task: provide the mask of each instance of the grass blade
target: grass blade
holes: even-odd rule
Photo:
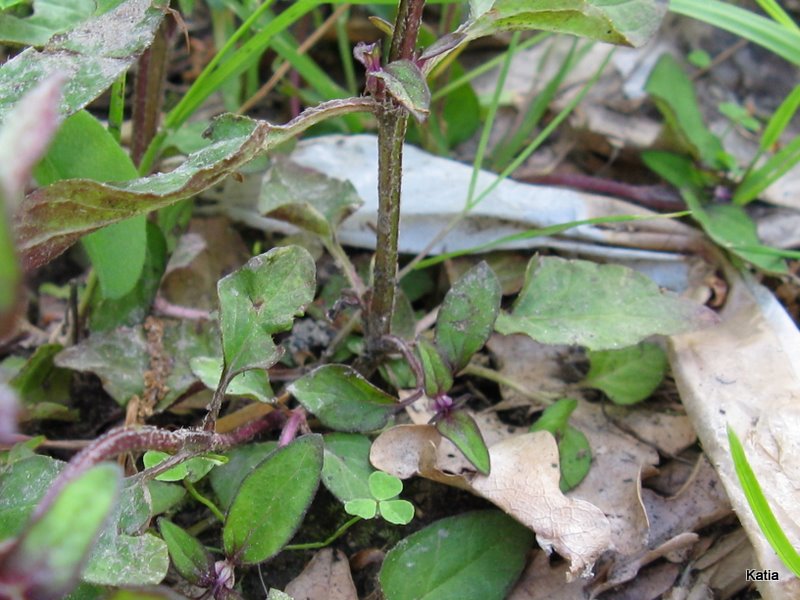
[[[777,520],[768,503],[748,461],[741,443],[732,428],[728,426],[727,430],[731,453],[738,478],[756,520],[764,535],[780,559],[796,576],[800,577],[800,554],[794,549]]]

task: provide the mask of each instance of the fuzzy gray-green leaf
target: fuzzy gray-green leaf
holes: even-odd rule
[[[225,365],[228,372],[237,372],[256,367],[267,368],[281,357],[270,335],[291,328],[294,317],[300,314],[313,299],[315,288],[315,262],[306,250],[296,245],[273,249],[253,258],[241,268],[219,281],[220,315]]]
[[[524,286],[511,312],[499,314],[495,329],[502,334],[524,333],[541,343],[582,345],[592,350],[611,349],[633,345],[653,334],[671,335],[715,324],[719,318],[710,309],[662,290],[649,278],[631,269],[617,265],[600,265],[589,261],[567,260],[555,257],[534,257],[529,263]]]

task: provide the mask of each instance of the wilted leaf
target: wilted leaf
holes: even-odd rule
[[[633,404],[649,397],[662,381],[668,366],[666,354],[657,344],[643,343],[636,346],[615,350],[589,352],[590,369],[584,382],[587,386],[601,390],[616,404]]]
[[[381,569],[380,581],[387,600],[429,600],[451,598],[462,600],[502,600],[524,567],[526,556],[534,540],[531,532],[509,517],[496,511],[470,513],[440,520],[401,541],[388,553]]]
[[[63,180],[80,178],[103,182],[115,182],[138,178],[138,171],[127,153],[98,120],[86,111],[79,111],[65,120],[56,135],[47,153],[35,170],[35,175],[38,183],[44,186]],[[147,241],[145,215],[140,215],[111,225],[84,238],[83,242],[98,277],[103,297],[117,299],[131,291],[139,279],[144,265]]]
[[[66,485],[46,512],[38,519],[29,525],[11,552],[0,563],[0,579],[21,581],[27,589],[26,597],[49,598],[59,598],[69,591],[77,580],[80,568],[110,510],[119,490],[121,475],[118,467],[108,464],[94,467]]]
[[[417,65],[409,60],[399,60],[386,65],[383,70],[371,72],[370,75],[383,80],[388,92],[393,98],[410,112],[419,123],[425,121],[429,112],[431,94],[425,76]]]
[[[489,474],[491,467],[489,453],[480,431],[475,422],[469,414],[463,411],[455,411],[436,422],[436,428],[442,435],[452,441],[477,470],[485,475]]]
[[[653,334],[670,335],[714,324],[718,320],[715,314],[703,306],[681,298],[669,292],[662,292],[652,280],[628,268],[616,265],[599,265],[592,262],[551,257],[534,257],[529,264],[525,285],[510,314],[501,312],[496,323],[496,330],[502,334],[524,333],[538,341],[551,344],[576,344],[585,346],[592,350],[610,349],[633,345]]]
[[[324,460],[322,474],[322,481],[327,488],[332,493],[342,502],[362,498],[367,498],[371,495],[368,480],[374,470],[369,461],[371,442],[367,437],[358,434],[338,433],[332,433],[324,436]]]
[[[437,317],[435,343],[443,351],[456,373],[464,368],[473,354],[483,347],[491,334],[500,308],[501,294],[500,283],[492,270],[485,262],[481,262],[456,281],[446,295]]]
[[[589,572],[600,555],[611,547],[609,521],[601,510],[590,503],[564,496],[559,487],[560,474],[558,462],[558,450],[555,440],[549,433],[538,432],[509,438],[490,447],[492,470],[489,476],[476,475],[470,484],[474,490],[535,531],[538,544],[546,551],[554,550],[570,561],[570,572],[574,577]]]
[[[307,410],[315,415],[325,426],[342,431],[359,432],[367,432],[377,430],[384,426],[397,407],[397,403],[395,399],[371,384],[352,368],[344,365],[324,365],[305,375],[288,386],[288,390]]]
[[[0,122],[5,121],[11,107],[28,91],[49,74],[64,73],[68,79],[60,113],[67,115],[79,110],[106,90],[120,74],[126,71],[142,51],[149,46],[164,14],[157,0],[127,0],[105,14],[89,20],[53,41],[42,49],[28,48],[0,67]]]
[[[262,185],[258,205],[259,212],[269,217],[286,221],[327,239],[331,239],[340,223],[361,206],[363,202],[350,182],[331,178],[321,173],[285,160],[277,160],[265,175]]]
[[[193,536],[180,527],[163,518],[159,520],[159,528],[168,548],[169,554],[173,565],[180,575],[189,582],[198,585],[211,582],[214,571],[214,559],[201,543]]]
[[[299,575],[288,584],[285,589],[288,595],[297,600],[358,600],[358,595],[353,581],[347,556],[340,550],[326,548],[316,553],[312,559]]]
[[[147,341],[142,327],[122,327],[111,331],[95,333],[80,343],[61,352],[55,358],[55,365],[83,372],[92,372],[99,376],[106,391],[121,405],[125,405],[133,395],[142,395],[145,388],[144,373],[151,367]],[[171,359],[171,366],[166,381],[167,392],[156,408],[161,411],[171,404],[197,380],[188,363],[192,357],[214,355],[219,353],[217,333],[213,326],[198,327],[196,323],[184,322],[166,322],[164,327],[163,346],[163,358]]]
[[[472,19],[462,31],[471,39],[491,35],[500,31],[536,29],[573,34],[605,42],[631,46],[640,46],[647,42],[657,29],[666,10],[666,2],[659,0],[625,0],[619,1],[597,0],[569,0],[557,3],[541,0],[528,1],[512,0],[496,0],[492,3],[485,0],[476,0],[470,3],[473,9]]]
[[[255,157],[269,141],[282,136],[273,134],[269,125],[246,119],[232,123],[230,117],[221,117],[212,128],[212,144],[189,156],[181,166],[170,172],[118,184],[101,183],[87,180],[67,180],[39,189],[28,195],[22,204],[16,222],[19,247],[23,262],[29,268],[41,266],[65,250],[81,236],[105,226],[164,207],[191,196],[215,184],[231,172]]]
[[[308,303],[313,300],[315,289],[315,262],[308,252],[297,245],[273,249],[251,259],[245,266],[219,281],[220,316],[226,372],[235,373],[254,368],[267,368],[277,361],[281,354],[274,344],[271,335],[291,328],[294,317],[302,313]]]
[[[283,448],[277,450],[255,468],[244,480],[229,508],[223,532],[223,541],[227,556],[237,555],[243,563],[259,563],[273,556],[291,539],[301,522],[318,486],[323,460],[323,443],[320,435],[308,435],[300,438]]]

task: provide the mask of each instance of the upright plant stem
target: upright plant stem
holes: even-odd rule
[[[402,153],[406,130],[408,113],[387,98],[378,114],[379,176],[379,207],[377,227],[377,240],[373,281],[373,290],[367,322],[367,349],[373,360],[381,351],[382,336],[389,334],[394,305],[394,299],[397,276],[397,245],[399,229],[402,164]],[[389,58],[389,62],[403,59],[412,60],[422,16],[425,0],[400,0]]]
[[[168,54],[168,27],[167,23],[162,23],[155,36],[153,43],[140,57],[138,65],[138,73],[135,79],[132,116],[133,124],[133,134],[131,142],[131,154],[134,164],[139,165],[146,150],[157,132],[163,96]]]

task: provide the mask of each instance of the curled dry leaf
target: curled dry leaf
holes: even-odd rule
[[[300,574],[286,586],[286,593],[295,600],[358,600],[357,591],[351,575],[350,567],[346,556],[342,551],[325,548],[314,555],[312,559]]]
[[[558,448],[550,433],[542,432],[520,435],[503,440],[489,448],[492,470],[488,476],[479,475],[467,476],[447,474],[436,461],[436,453],[439,446],[444,443],[433,427],[425,425],[396,426],[381,434],[373,444],[370,457],[374,466],[402,478],[418,474],[430,479],[468,490],[489,500],[535,532],[539,545],[548,552],[554,550],[570,561],[569,576],[573,577],[590,573],[595,560],[605,551],[611,548],[611,533],[609,521],[600,509],[588,502],[564,496],[559,488]]]

